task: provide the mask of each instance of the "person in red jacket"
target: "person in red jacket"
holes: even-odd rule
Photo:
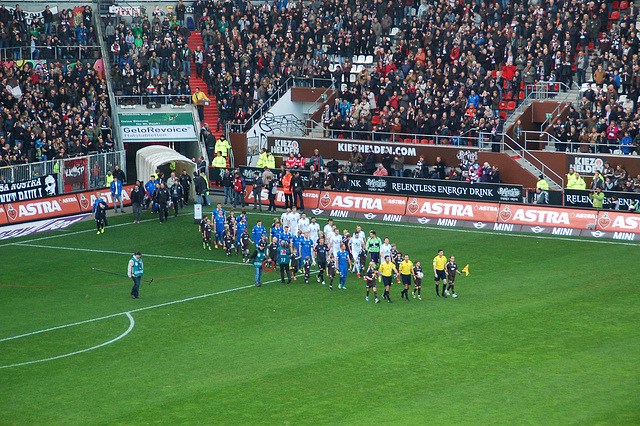
[[[287,169],[291,169],[295,167],[296,165],[296,159],[294,155],[294,153],[290,153],[289,156],[285,162],[285,166]]]
[[[305,168],[305,161],[304,156],[303,158],[299,152],[295,157],[295,168],[299,169],[300,170],[304,170]]]
[[[285,198],[285,209],[293,207],[293,200],[291,182],[292,177],[291,172],[289,168],[287,168],[284,177],[282,178],[282,182],[283,190]]]

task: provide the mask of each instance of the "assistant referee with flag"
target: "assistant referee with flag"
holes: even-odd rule
[[[141,258],[141,252],[137,250],[130,260],[128,264],[128,276],[133,279],[134,285],[131,291],[131,297],[135,299],[139,298],[139,289],[141,282],[143,274],[143,262]]]

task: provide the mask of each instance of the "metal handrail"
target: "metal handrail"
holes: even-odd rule
[[[105,42],[100,44],[103,61],[103,67],[105,71],[105,77],[107,88],[109,95],[109,100],[111,111],[111,117],[113,128],[111,133],[118,149],[123,151],[124,147],[120,131],[115,129],[120,129],[119,116],[116,109],[116,101],[114,97],[115,92],[113,89],[113,79],[111,74],[111,70],[109,58],[109,53]],[[103,23],[98,13],[94,13],[93,16],[94,24],[94,28],[96,28],[96,37],[100,40],[104,40],[103,35]],[[126,164],[123,164],[122,167],[126,168]]]
[[[350,140],[365,141],[379,141],[397,143],[421,143],[426,140],[428,144],[449,146],[465,146],[478,147],[478,136],[473,136],[469,137],[464,135],[477,130],[476,128],[467,131],[459,135],[449,135],[451,136],[438,135],[418,134],[364,131],[348,130],[325,129],[328,133],[328,138],[335,139],[339,138],[333,136],[332,131],[336,134],[346,134],[350,137],[344,137],[345,142]],[[320,124],[313,120],[309,119],[312,125],[307,127],[307,135],[316,127]],[[457,144],[447,143],[439,143],[439,141],[446,140],[452,140],[457,138],[461,142]],[[360,138],[363,134],[369,137],[366,139]]]
[[[45,46],[33,46],[40,51],[40,55],[41,57],[42,50],[52,48],[54,55],[53,61],[63,59],[65,57],[59,58],[59,51],[63,49],[78,50],[75,54],[71,55],[73,59],[78,60],[82,59],[82,51],[95,50],[101,49],[101,45],[93,45],[83,46],[79,45],[65,46]],[[23,45],[19,46],[0,48],[0,57],[7,58],[9,51],[13,52],[19,49],[22,60],[45,60],[45,59],[33,57],[32,47],[29,45]],[[28,55],[23,52],[28,49]],[[60,56],[64,56],[61,53]],[[28,56],[28,58],[24,57]]]
[[[144,94],[140,95],[118,95],[114,96],[117,104],[121,106],[126,105],[144,105],[149,102],[156,102],[161,99],[163,104],[174,104],[174,102],[179,102],[183,104],[192,104],[192,95],[172,95],[150,94]]]
[[[520,151],[520,155],[522,159],[530,164],[537,169],[540,170],[543,175],[547,176],[551,175],[556,177],[560,182],[553,180],[562,187],[560,188],[564,188],[564,178],[558,174],[550,168],[543,162],[539,159],[532,153],[524,147],[520,145],[518,141],[515,140],[508,135],[504,133],[501,142],[503,145],[502,150],[504,151],[506,147],[516,152]],[[539,163],[541,167],[539,167],[532,163],[529,158],[533,158]],[[513,146],[507,145],[504,141],[505,138],[513,144]],[[518,148],[514,150],[514,146]]]
[[[581,152],[580,149],[581,146],[587,146],[588,150],[584,152],[589,153],[592,147],[590,143],[584,143],[576,141],[562,141],[553,135],[545,131],[523,131],[523,134],[525,134],[525,142],[539,142],[542,140],[529,139],[526,135],[529,133],[535,133],[546,137],[547,142],[551,141],[555,144],[562,144],[567,145],[569,152]],[[635,148],[631,145],[622,145],[621,143],[613,144],[613,145],[607,143],[602,145],[608,150],[618,150],[622,151],[624,147],[630,148],[632,152]],[[617,155],[613,154],[604,152],[598,152],[601,154],[606,154]],[[598,148],[598,145],[595,146]]]

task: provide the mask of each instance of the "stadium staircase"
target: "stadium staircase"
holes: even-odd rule
[[[201,124],[207,123],[209,127],[213,132],[216,138],[216,139],[224,133],[221,131],[215,131],[218,119],[218,112],[217,103],[214,95],[208,96],[210,100],[210,104],[204,107],[204,123]],[[191,61],[191,74],[189,81],[192,93],[194,92],[196,87],[199,87],[202,92],[207,93],[207,86],[203,79],[196,76],[196,72],[195,63],[192,56]],[[189,39],[188,45],[191,51],[195,51],[197,46],[200,46],[203,50],[204,48],[200,31],[193,31]]]

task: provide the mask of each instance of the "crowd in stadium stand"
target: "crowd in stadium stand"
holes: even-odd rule
[[[175,17],[171,20],[158,8],[149,16],[141,18],[137,13],[128,25],[122,20],[117,24],[113,18],[106,21],[105,34],[113,62],[117,69],[113,74],[116,89],[126,96],[144,96],[146,101],[164,103],[187,102],[192,93],[189,83],[191,52],[187,44],[190,33],[186,26],[180,25]],[[133,98],[128,100],[124,98],[122,103],[139,103],[139,100]]]
[[[112,128],[107,85],[93,67],[94,60],[78,60],[78,46],[92,46],[97,42],[93,29],[91,8],[87,6],[71,10],[61,10],[56,16],[46,7],[41,21],[35,20],[29,24],[18,4],[12,12],[3,4],[0,8],[0,38],[3,47],[10,48],[3,51],[4,66],[0,70],[0,80],[3,84],[0,100],[2,111],[0,117],[0,167],[81,155],[91,152],[101,152],[113,149]],[[36,62],[15,63],[21,59],[33,58]]]
[[[311,78],[333,80],[340,91],[337,103],[321,118],[331,137],[372,138],[372,131],[381,140],[393,139],[402,134],[435,135],[440,143],[458,143],[457,135],[475,136],[478,132],[502,132],[501,120],[523,97],[527,86],[539,81],[563,83],[572,88],[575,76],[579,85],[585,81],[589,66],[593,65],[593,76],[599,88],[626,77],[619,70],[624,62],[628,72],[638,45],[634,24],[636,11],[632,6],[617,23],[610,24],[611,2],[588,2],[520,1],[488,3],[421,0],[358,2],[344,4],[337,0],[317,0],[309,4],[280,0],[255,7],[249,1],[231,2],[196,1],[191,4],[196,28],[201,30],[204,46],[203,53],[183,48],[190,32],[185,26],[185,5],[181,0],[168,17],[157,7],[151,14],[133,17],[131,24],[107,25],[107,33],[115,60],[122,67],[123,79],[129,75],[124,94],[162,93],[176,95],[190,93],[186,77],[190,72],[190,57],[194,57],[200,75],[200,60],[208,94],[217,96],[222,121],[242,123],[258,109],[266,109],[264,103],[288,77],[296,77],[299,84],[308,84]],[[373,56],[372,65],[358,68],[351,59],[359,55]],[[400,29],[397,35],[391,34],[393,27]],[[352,78],[354,68],[360,71]]]

